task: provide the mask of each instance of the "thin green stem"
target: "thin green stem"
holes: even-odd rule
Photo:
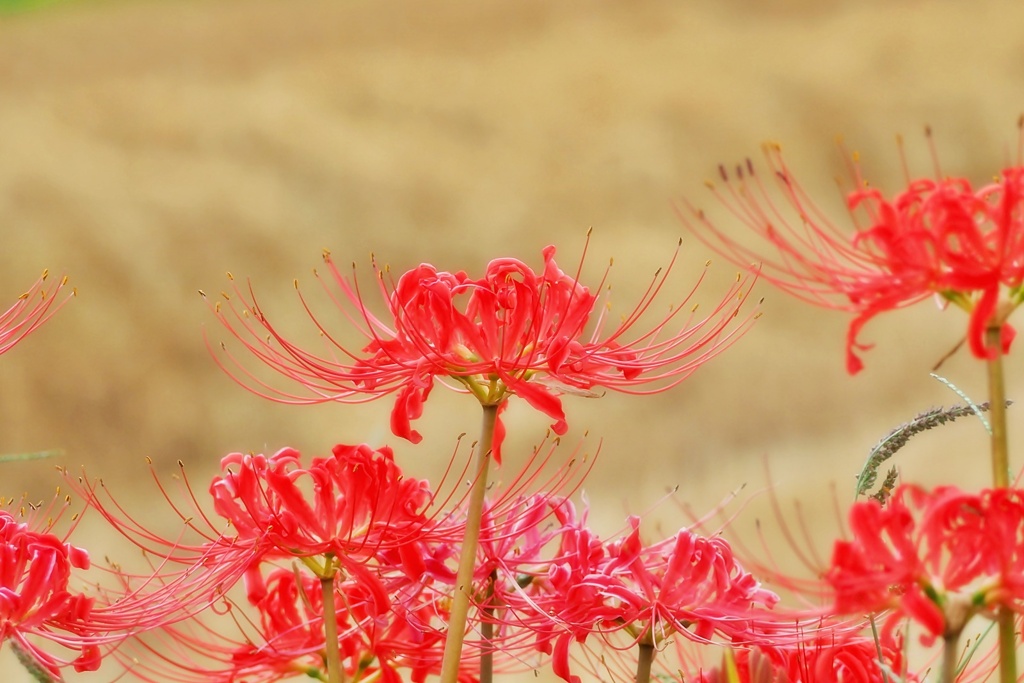
[[[479,683],[493,683],[494,627],[493,616],[495,612],[494,589],[497,578],[497,571],[493,569],[488,579],[483,610],[484,614],[481,623],[481,639],[483,643],[483,649],[481,653]]]
[[[993,481],[995,487],[1009,487],[1008,440],[1006,418],[1006,397],[1002,355],[1002,325],[995,325],[986,329],[986,346],[993,355],[987,363],[988,372],[991,430],[991,450]],[[1005,607],[1000,607],[997,614],[999,641],[1000,683],[1016,683],[1017,679],[1015,622],[1014,613]]]
[[[986,345],[995,355],[987,362],[989,387],[991,434],[991,449],[993,476],[994,487],[1008,487],[1009,481],[1008,443],[1006,417],[1006,395],[1002,356],[1001,327],[990,327],[986,333]]]
[[[638,646],[639,649],[636,676],[636,683],[650,683],[652,667],[656,652],[654,645],[650,636],[650,631],[649,634],[639,641]]]
[[[470,495],[468,512],[445,645],[440,678],[440,683],[457,683],[462,654],[462,649],[473,588],[473,580],[482,514],[498,407],[494,405],[483,405],[482,433],[476,454],[476,471]]]
[[[874,615],[869,615],[870,626],[872,637],[876,647],[876,654],[880,665],[885,662],[884,655],[882,650],[881,643]],[[883,683],[890,683],[888,674],[884,667],[880,667],[882,672]]]
[[[334,593],[334,578],[337,572],[331,567],[328,576],[321,576],[321,580],[326,659],[329,683],[345,683],[345,673],[342,667],[340,656],[337,620]]]
[[[945,635],[943,639],[942,666],[939,681],[939,683],[954,683],[957,675],[959,639],[959,631],[958,633]]]
[[[1005,607],[1000,607],[997,616],[999,636],[1000,670],[1000,683],[1017,683],[1015,616],[1014,612]]]

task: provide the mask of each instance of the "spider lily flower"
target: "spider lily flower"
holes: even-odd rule
[[[757,633],[774,620],[764,617],[779,598],[764,588],[736,562],[725,539],[703,538],[685,529],[669,539],[645,547],[640,540],[638,518],[630,518],[631,532],[616,542],[600,544],[586,530],[564,534],[564,548],[549,570],[550,593],[534,601],[542,608],[536,616],[550,620],[548,629],[537,624],[538,648],[552,653],[553,673],[572,683],[580,679],[570,672],[570,647],[573,641],[585,643],[593,634],[608,642],[617,634],[626,637],[634,644],[657,648],[663,641],[675,635],[705,644],[718,635],[730,642],[755,642]]]
[[[402,573],[376,577],[368,583],[365,575],[356,573],[334,582],[341,657],[347,676],[357,679],[378,677],[384,681],[395,682],[403,680],[399,670],[411,670],[411,680],[421,681],[439,669],[444,637],[439,628],[420,627],[420,622],[429,622],[431,615],[424,614],[431,606]],[[322,671],[325,646],[324,609],[319,578],[308,573],[267,565],[269,591],[255,606],[259,611],[259,637],[250,636],[232,652],[229,667],[233,681],[242,675],[247,680],[278,680],[302,671],[311,676]],[[387,583],[386,609],[382,609],[375,593],[377,584]]]
[[[533,619],[548,590],[546,580],[552,557],[558,550],[560,536],[576,524],[574,508],[568,500],[550,493],[538,493],[513,500],[486,505],[483,515],[478,560],[474,574],[475,591],[472,598],[477,607],[472,618],[471,632],[487,632],[481,638],[468,641],[469,646],[489,655],[506,668],[523,669],[523,663],[532,659],[531,654],[536,651],[537,634],[531,627],[536,623],[549,624]],[[456,589],[456,574],[453,567],[432,563],[430,576],[450,594]]]
[[[322,678],[324,645],[323,606],[319,579],[310,574],[268,564],[261,569],[268,573],[259,580],[267,588],[251,607],[233,602],[227,594],[214,610],[175,624],[149,630],[126,644],[115,654],[134,679],[148,681],[204,682],[245,680],[254,681],[272,681],[286,679],[304,673],[313,678]],[[337,615],[346,635],[351,624],[347,609]]]
[[[579,517],[570,497],[577,492],[596,461],[596,457],[574,450],[569,459],[556,465],[552,471],[549,465],[559,445],[559,439],[554,439],[549,445],[545,442],[538,446],[514,478],[506,483],[495,483],[484,505],[478,551],[480,556],[475,571],[482,583],[494,571],[511,586],[526,581],[532,582],[547,574],[550,556],[556,551],[563,533],[577,529],[587,516]]]
[[[303,467],[299,452],[287,447],[271,456],[233,453],[221,460],[224,473],[214,478],[210,490],[216,512],[227,520],[243,540],[260,539],[271,547],[267,552],[270,557],[297,557],[315,565],[317,557],[332,558],[344,569],[369,562],[384,548],[404,549],[418,540],[428,520],[425,511],[434,498],[426,481],[404,477],[388,447],[375,450],[366,445],[337,445],[329,458],[314,458],[308,467]]]
[[[160,485],[160,490],[173,513],[180,517],[181,525],[179,532],[170,535],[152,529],[136,519],[112,497],[102,482],[64,474],[74,492],[84,499],[87,513],[98,514],[111,529],[142,550],[146,565],[141,569],[107,560],[106,565],[93,565],[101,579],[90,586],[91,606],[86,624],[98,634],[103,634],[107,642],[118,643],[148,630],[156,629],[186,620],[222,601],[224,592],[242,580],[255,562],[265,551],[267,544],[262,538],[242,538],[228,534],[207,516],[197,501],[185,474],[183,465],[179,462],[181,473],[178,480],[186,491],[186,502],[194,509],[186,510]]]
[[[66,276],[61,278],[55,286],[47,288],[48,271],[44,271],[40,277],[27,292],[23,293],[12,306],[0,314],[0,355],[6,352],[47,321],[67,302],[69,297],[60,298],[59,294],[65,287],[68,281]],[[73,289],[71,295],[76,293]]]
[[[854,637],[831,637],[821,628],[814,639],[791,648],[737,649],[726,653],[722,666],[683,680],[698,683],[888,683],[895,680],[913,683],[921,679],[905,670],[902,637],[890,634],[876,639],[864,636]]]
[[[738,281],[703,319],[687,306],[697,286],[673,310],[642,332],[635,329],[664,285],[672,264],[656,277],[637,306],[612,331],[606,331],[606,314],[598,309],[599,296],[557,266],[554,246],[543,250],[543,266],[539,273],[515,258],[493,259],[480,279],[461,272],[445,272],[425,263],[390,281],[390,271],[374,267],[378,289],[388,312],[379,318],[366,303],[357,279],[343,276],[327,252],[323,255],[331,283],[317,277],[340,312],[339,318],[355,328],[366,340],[358,351],[345,344],[332,323],[313,313],[300,290],[300,299],[327,344],[323,352],[311,351],[289,340],[262,311],[252,291],[239,288],[212,307],[218,319],[256,358],[303,389],[295,393],[265,381],[230,354],[218,362],[241,386],[275,401],[300,404],[329,402],[356,403],[396,394],[390,428],[399,436],[418,443],[422,436],[412,428],[436,381],[475,396],[482,405],[504,407],[507,397],[517,395],[553,420],[553,431],[563,435],[567,427],[560,396],[565,393],[589,394],[605,389],[634,393],[652,393],[672,387],[735,340],[753,318],[732,324],[749,289],[749,280]]]
[[[94,631],[89,624],[93,600],[80,593],[73,592],[70,586],[73,570],[87,570],[90,564],[87,550],[71,544],[47,530],[34,530],[30,521],[36,515],[18,517],[7,509],[0,509],[0,643],[10,643],[27,668],[37,673],[39,680],[61,680],[60,668],[71,665],[79,672],[98,669],[101,658],[100,645],[109,641]],[[55,655],[40,645],[41,640],[79,653],[71,660]]]
[[[872,613],[888,610],[887,622],[909,617],[923,626],[929,637],[944,637],[959,634],[969,619],[976,614],[991,615],[1000,605],[1019,612],[1024,611],[1024,553],[1019,540],[1024,531],[1024,492],[1018,489],[995,488],[971,495],[949,485],[929,491],[910,485],[898,487],[884,507],[874,500],[856,503],[849,512],[852,540],[835,542],[831,568],[826,577],[835,590],[835,608],[838,613]]]
[[[480,539],[477,549],[471,600],[477,607],[470,618],[470,634],[489,628],[491,635],[469,641],[469,647],[491,653],[503,669],[522,669],[525,653],[534,652],[535,635],[521,616],[535,611],[534,594],[543,592],[552,556],[559,551],[561,535],[579,524],[575,507],[568,497],[577,491],[597,458],[575,449],[567,460],[552,461],[559,448],[559,439],[546,440],[531,455],[510,481],[494,483],[483,506]],[[382,549],[377,559],[382,565],[400,568],[410,579],[422,582],[436,597],[436,613],[445,612],[458,583],[456,566],[460,557],[460,540],[468,512],[465,501],[460,501],[428,528],[422,541],[403,550],[402,546]]]
[[[914,304],[935,294],[970,313],[967,337],[973,355],[987,360],[995,350],[986,348],[985,329],[991,327],[1004,327],[1003,344],[1007,349],[1014,332],[1004,321],[1024,298],[1024,166],[1007,167],[994,181],[977,188],[963,178],[919,179],[908,182],[907,189],[890,197],[864,183],[855,157],[851,162],[851,174],[858,189],[848,194],[847,203],[854,230],[842,229],[815,205],[784,163],[779,145],[766,145],[765,154],[771,179],[765,182],[750,160],[731,174],[721,167],[722,189],[709,182],[716,197],[736,219],[764,239],[764,246],[751,249],[711,221],[706,213],[691,206],[680,216],[692,231],[714,250],[741,265],[757,263],[761,276],[785,291],[809,303],[854,314],[847,333],[847,369],[852,375],[864,367],[857,352],[871,348],[858,340],[862,328],[878,314]],[[773,180],[782,199],[781,204],[767,187]]]
[[[324,611],[320,579],[308,572],[267,562],[259,565],[266,591],[257,599],[236,603],[225,597],[219,609],[147,633],[114,652],[134,679],[156,682],[207,683],[242,681],[265,683],[302,676],[326,681]],[[333,581],[339,650],[347,680],[413,681],[419,683],[439,672],[444,640],[443,617],[433,596],[402,573],[382,568],[376,582],[387,587],[389,608],[380,611],[374,589],[368,590],[363,576],[355,574]],[[461,680],[475,680],[472,662],[466,662]]]
[[[684,528],[673,537],[646,547],[641,544],[638,518],[631,518],[631,534],[610,546],[609,561],[602,570],[605,575],[622,578],[628,590],[614,593],[633,614],[624,620],[628,623],[647,623],[652,631],[661,633],[690,632],[699,640],[707,640],[715,631],[739,638],[749,626],[743,617],[751,614],[754,606],[770,609],[778,602],[778,596],[765,588],[735,560],[730,545],[720,537],[704,538]]]

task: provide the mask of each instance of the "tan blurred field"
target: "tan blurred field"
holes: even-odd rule
[[[296,338],[316,341],[291,285],[295,277],[311,292],[322,248],[369,275],[370,254],[400,272],[420,261],[477,274],[493,256],[515,256],[539,267],[542,247],[555,243],[566,271],[578,264],[588,227],[594,230],[583,272],[596,281],[612,256],[615,312],[626,312],[685,231],[672,208],[684,197],[715,210],[702,180],[757,153],[763,140],[781,140],[794,170],[840,221],[845,217],[832,178],[843,168],[834,138],[859,151],[873,181],[895,191],[902,180],[893,136],[904,133],[911,166],[922,175],[932,171],[921,129],[933,126],[944,172],[983,181],[1015,157],[1018,115],[1024,110],[1024,5],[1004,2],[729,0],[715,3],[497,2],[192,0],[172,2],[86,2],[0,18],[0,224],[5,240],[0,295],[12,302],[44,268],[69,275],[79,294],[52,322],[0,361],[3,453],[62,448],[61,464],[101,477],[126,504],[173,528],[149,485],[145,457],[170,474],[180,458],[201,488],[227,451],[273,451],[286,444],[317,455],[339,442],[394,443],[404,466],[419,475],[436,470],[452,452],[458,432],[476,430],[475,406],[438,389],[418,426],[427,438],[416,448],[388,434],[389,400],[363,406],[290,407],[264,401],[240,389],[215,367],[203,340],[225,338],[197,292],[227,288],[226,271],[251,280],[266,311]],[[573,445],[589,430],[585,448],[602,450],[586,489],[596,524],[611,532],[629,512],[646,511],[672,485],[700,512],[745,483],[744,497],[772,482],[783,502],[798,498],[828,546],[830,483],[845,504],[867,448],[898,422],[957,398],[927,372],[964,334],[965,316],[924,304],[870,324],[866,372],[852,379],[844,374],[844,315],[801,307],[761,282],[764,316],[744,339],[673,392],[651,397],[566,398]],[[982,486],[988,477],[983,430],[971,420],[916,440],[899,465],[909,480]],[[3,492],[47,499],[58,481],[50,460],[3,464]],[[678,303],[712,253],[687,237],[662,306]],[[514,444],[524,450],[543,436],[546,422],[518,402],[507,413]],[[980,401],[986,392],[981,366],[960,352],[941,371]],[[735,275],[735,267],[717,259],[697,299],[710,307]],[[684,523],[669,502],[653,513],[667,527]],[[1009,360],[1011,394],[1022,389],[1019,355]],[[741,519],[749,525],[764,511],[762,495]],[[1011,438],[1018,438],[1019,418],[1011,411]],[[2,680],[28,680],[12,670]]]

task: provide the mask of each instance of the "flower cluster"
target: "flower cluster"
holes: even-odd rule
[[[304,468],[299,453],[287,448],[271,456],[232,454],[223,459],[224,472],[210,484],[215,508],[237,535],[215,540],[215,545],[250,547],[243,599],[225,597],[221,612],[232,614],[233,630],[196,621],[163,626],[161,648],[176,653],[159,662],[139,663],[131,646],[118,656],[129,660],[134,675],[145,680],[206,681],[276,681],[297,673],[324,679],[327,621],[336,625],[340,664],[346,676],[419,681],[439,672],[446,626],[446,608],[457,589],[454,565],[467,512],[464,502],[442,515],[432,515],[430,505],[441,496],[423,481],[404,477],[386,449],[338,445],[328,458],[315,458]],[[497,670],[513,670],[541,655],[550,655],[552,672],[570,682],[580,680],[573,672],[574,646],[611,655],[630,642],[659,648],[678,636],[696,643],[764,644],[769,634],[795,651],[815,625],[790,613],[772,613],[778,598],[741,567],[727,541],[683,528],[669,538],[647,545],[640,540],[640,519],[633,517],[623,536],[602,541],[561,491],[542,491],[521,495],[498,487],[490,492],[483,517],[473,599],[478,608],[468,627],[470,632],[490,632],[489,638],[475,638],[470,645],[497,658]],[[460,678],[474,679],[477,667],[471,657],[460,668]],[[556,474],[556,482],[573,481]],[[242,629],[235,637],[224,632]]]
[[[703,278],[666,315],[644,322],[676,259],[654,281],[636,306],[613,327],[597,293],[557,265],[554,246],[544,249],[539,271],[514,258],[493,259],[479,278],[422,264],[397,277],[373,265],[384,313],[373,313],[356,278],[343,275],[325,251],[328,276],[320,281],[344,325],[363,335],[356,345],[298,294],[326,347],[318,353],[290,340],[268,320],[249,286],[212,305],[216,317],[250,354],[274,373],[272,381],[223,348],[216,361],[240,384],[262,396],[289,403],[360,402],[393,395],[392,432],[416,444],[422,439],[413,427],[437,382],[471,395],[484,410],[483,431],[460,469],[457,448],[439,485],[404,475],[389,446],[335,445],[328,456],[307,459],[290,447],[271,454],[230,453],[202,496],[180,470],[185,506],[156,480],[180,526],[170,538],[131,516],[98,481],[64,475],[87,509],[144,551],[142,571],[111,562],[93,568],[86,550],[53,533],[54,521],[0,507],[0,643],[9,643],[36,679],[57,682],[65,669],[92,670],[112,658],[138,681],[268,683],[300,676],[331,683],[422,682],[436,676],[443,683],[489,683],[494,673],[544,667],[568,683],[584,679],[718,683],[917,683],[931,674],[912,664],[905,645],[911,625],[922,627],[924,647],[941,639],[940,682],[983,680],[998,669],[1002,683],[1016,682],[1017,616],[1024,611],[1024,491],[1009,486],[1006,408],[1000,359],[1014,336],[1007,319],[1024,297],[1024,166],[1011,167],[980,189],[960,178],[917,179],[891,198],[862,183],[858,165],[850,164],[858,187],[846,199],[856,230],[847,235],[816,208],[789,172],[776,145],[766,155],[792,218],[777,206],[751,163],[723,176],[719,199],[772,246],[767,261],[694,210],[688,222],[708,245],[802,299],[854,314],[847,337],[847,369],[862,369],[860,331],[876,315],[935,295],[970,312],[967,336],[973,355],[988,362],[990,401],[972,412],[988,411],[995,487],[978,492],[897,484],[894,469],[873,499],[851,505],[848,535],[834,544],[830,563],[823,567],[782,532],[814,577],[789,577],[705,525],[710,515],[657,540],[635,515],[620,532],[603,539],[588,523],[588,509],[574,500],[596,459],[578,449],[562,458],[559,438],[569,430],[561,395],[614,391],[650,395],[673,387],[744,333],[757,314],[738,318],[752,279],[739,278],[705,317],[687,305]],[[549,418],[554,432],[496,483],[487,478],[505,435],[500,415],[513,395]],[[9,349],[56,312],[65,280],[47,291],[44,276],[0,318],[0,354]],[[999,646],[977,654],[958,640],[975,616],[997,622]],[[914,434],[904,430],[869,460],[865,481]],[[786,593],[796,593],[798,609],[785,605]]]

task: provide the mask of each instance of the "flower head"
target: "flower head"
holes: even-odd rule
[[[398,541],[416,537],[419,529],[427,521],[423,511],[433,498],[427,482],[403,476],[387,446],[377,451],[365,445],[337,445],[330,457],[313,459],[309,467],[303,467],[297,450],[285,448],[271,456],[232,453],[221,460],[224,473],[215,477],[210,487],[215,509],[245,539],[263,539],[274,547],[278,556],[306,557],[329,554],[345,558],[371,556],[383,547],[395,546]]]
[[[331,584],[335,606],[334,615],[325,610],[321,580],[311,574],[268,562],[259,567],[266,590],[258,599],[237,603],[226,597],[212,615],[208,613],[146,633],[115,652],[135,680],[198,683],[249,681],[254,683],[287,680],[303,675],[315,680],[328,680],[325,659],[325,621],[335,619],[341,661],[346,679],[421,682],[439,669],[445,633],[434,623],[440,617],[433,599],[407,578],[395,573],[377,577],[387,585],[388,597],[386,610],[380,607],[374,589],[368,589],[362,576],[337,577]]]
[[[931,636],[957,635],[971,616],[1003,606],[1019,611],[1024,610],[1024,553],[1019,542],[1024,533],[1024,492],[1016,489],[997,488],[970,495],[950,486],[928,491],[910,485],[898,487],[884,507],[874,500],[856,503],[850,511],[851,540],[836,542],[827,578],[835,590],[836,610],[841,613],[877,612],[890,609],[890,620],[908,616],[923,625]]]
[[[303,467],[297,450],[286,448],[271,456],[234,453],[222,459],[223,474],[216,477],[209,488],[216,512],[229,521],[243,543],[261,541],[264,550],[255,556],[245,579],[250,600],[259,600],[266,592],[259,564],[277,558],[298,558],[317,576],[328,581],[340,570],[342,574],[356,573],[363,577],[366,586],[375,591],[379,604],[387,603],[384,587],[363,566],[383,564],[382,553],[391,550],[388,561],[414,575],[422,571],[421,547],[428,518],[424,511],[434,498],[426,481],[403,477],[388,447],[376,451],[365,445],[349,446],[337,445],[331,457],[314,459],[309,467]]]
[[[731,174],[721,167],[724,190],[711,186],[719,200],[740,220],[767,241],[766,249],[748,248],[714,225],[703,211],[693,209],[682,219],[712,248],[741,265],[757,262],[765,279],[806,302],[855,314],[847,335],[847,369],[854,374],[864,366],[856,351],[871,348],[858,340],[861,329],[875,316],[937,295],[971,313],[967,337],[974,356],[988,359],[995,350],[986,347],[985,332],[988,327],[1004,327],[1003,344],[1007,348],[1014,331],[1004,324],[1009,313],[1024,299],[1024,166],[1007,167],[994,181],[977,188],[963,178],[919,179],[908,182],[907,189],[890,197],[864,183],[855,159],[850,166],[858,189],[848,194],[847,203],[856,230],[842,230],[815,206],[787,168],[778,145],[765,146],[768,167],[786,206],[780,208],[750,161]]]
[[[878,638],[867,636],[836,636],[820,632],[815,638],[799,643],[794,647],[757,649],[743,649],[727,653],[720,668],[699,674],[692,679],[703,683],[882,683],[897,680],[909,683],[920,680],[917,676],[905,671],[901,635],[880,634]]]
[[[578,683],[579,677],[570,673],[571,642],[585,643],[593,636],[610,643],[620,636],[633,645],[641,643],[657,647],[674,636],[706,644],[717,636],[729,642],[754,643],[766,623],[775,623],[764,615],[778,602],[778,596],[762,587],[736,560],[728,543],[720,537],[706,538],[683,528],[672,537],[645,547],[641,541],[638,518],[630,518],[631,529],[625,537],[602,545],[586,528],[569,526],[562,533],[562,548],[552,562],[545,581],[547,590],[528,601],[535,614],[521,618],[534,621],[538,650],[552,653],[553,672],[568,682]]]
[[[677,306],[647,330],[626,339],[664,285],[669,268],[658,275],[639,304],[611,333],[604,331],[605,315],[598,311],[599,296],[557,266],[554,246],[543,251],[543,269],[536,271],[517,259],[503,258],[491,261],[482,277],[472,278],[463,272],[444,272],[424,263],[389,283],[389,271],[375,268],[377,284],[388,314],[378,318],[364,302],[357,280],[342,275],[327,252],[324,257],[333,285],[323,285],[347,322],[359,330],[367,341],[359,352],[349,349],[323,318],[315,316],[303,296],[303,303],[328,345],[324,353],[316,353],[289,341],[266,317],[251,292],[235,288],[235,293],[213,307],[218,318],[258,359],[302,387],[300,394],[284,390],[262,380],[229,355],[237,371],[218,361],[242,386],[274,400],[291,403],[362,402],[396,393],[391,425],[394,434],[418,443],[421,437],[412,427],[437,379],[474,396],[484,405],[504,407],[507,398],[515,394],[552,419],[554,432],[561,434],[568,429],[559,395],[605,389],[636,393],[658,392],[679,382],[738,336],[746,324],[729,327],[748,288],[740,280],[705,318],[697,319],[693,310]]]
[[[108,524],[110,529],[141,550],[144,563],[141,569],[132,563],[122,564],[109,560],[91,567],[100,580],[90,584],[89,611],[81,613],[77,634],[89,636],[88,642],[107,646],[116,659],[124,661],[120,649],[133,637],[190,620],[199,613],[223,602],[225,592],[241,582],[268,546],[263,538],[226,533],[222,520],[212,521],[199,504],[188,481],[183,464],[179,461],[180,475],[175,479],[185,491],[185,505],[175,502],[153,474],[171,511],[180,521],[180,528],[172,534],[153,529],[136,519],[113,497],[102,481],[64,475],[73,491],[84,499],[87,513],[97,514]]]
[[[73,663],[77,671],[93,670],[99,666],[101,656],[97,643],[103,641],[93,637],[87,622],[92,608],[92,600],[81,594],[73,592],[70,585],[73,570],[89,568],[89,557],[87,551],[71,544],[47,530],[34,530],[28,521],[20,519],[6,509],[0,509],[0,643],[10,642],[29,668],[37,668],[55,680],[60,680],[59,668]],[[38,641],[48,641],[79,653],[72,662],[54,655],[40,645]]]

